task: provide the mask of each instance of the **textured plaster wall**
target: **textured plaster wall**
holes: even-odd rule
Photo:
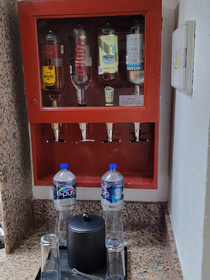
[[[0,0],[0,97],[0,182],[5,238],[5,242],[6,252],[10,252],[19,241],[24,232],[26,231],[31,219],[32,186],[31,181],[30,155],[27,118],[26,101],[24,91],[24,81],[22,71],[22,64],[18,15],[18,0]]]
[[[177,245],[184,278],[187,280],[198,280],[202,279],[203,246],[203,240],[206,190],[207,168],[208,140],[210,97],[209,91],[210,87],[210,52],[209,54],[210,33],[209,29],[210,23],[210,19],[209,15],[210,9],[210,2],[206,0],[199,1],[197,0],[179,0],[179,26],[187,20],[196,20],[195,58],[194,65],[194,81],[193,92],[191,95],[183,93],[177,90],[174,95],[174,111],[173,130],[174,128],[173,143],[172,174],[171,189],[170,210],[174,233]]]

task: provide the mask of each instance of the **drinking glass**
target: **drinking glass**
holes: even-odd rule
[[[123,241],[119,239],[115,238],[113,239],[109,239],[106,244],[107,252],[107,267],[106,280],[124,280],[125,276],[125,265],[124,246]]]
[[[60,268],[59,249],[58,239],[56,235],[52,234],[48,234],[41,237],[41,279],[44,280],[50,279],[52,280],[56,280],[60,279],[61,275]]]

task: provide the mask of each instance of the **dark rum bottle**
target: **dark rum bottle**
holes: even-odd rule
[[[140,88],[138,87],[143,87],[144,83],[144,33],[143,24],[142,24],[138,21],[137,20],[131,28],[130,26],[129,33],[126,37],[126,60],[127,72],[128,80],[135,85],[135,90],[134,94],[140,94]]]
[[[114,104],[114,86],[119,79],[119,73],[118,66],[119,62],[118,45],[118,37],[115,32],[115,31],[108,22],[104,27],[98,29],[98,50],[99,54],[98,61],[98,73],[99,79],[105,86],[105,105],[108,106],[113,106]]]
[[[41,76],[42,86],[42,90],[47,92],[51,100],[58,99],[60,94],[64,87],[65,83],[65,78],[63,62],[64,47],[59,43],[58,35],[54,33],[51,30],[44,35],[41,43],[40,56]]]

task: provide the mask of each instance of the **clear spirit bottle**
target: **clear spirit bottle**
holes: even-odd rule
[[[127,76],[129,81],[135,85],[135,89],[134,94],[140,95],[140,88],[138,87],[143,87],[144,83],[144,29],[143,24],[142,24],[138,21],[137,20],[131,28],[130,26],[129,34],[126,35],[126,58]]]
[[[70,72],[71,80],[73,84],[77,91],[77,101],[79,106],[86,106],[87,100],[87,94],[86,92],[89,85],[91,81],[92,75],[91,76],[92,64],[92,59],[90,54],[90,50],[89,37],[87,31],[80,25],[78,25],[78,26],[74,28],[73,32],[74,33],[70,35]]]

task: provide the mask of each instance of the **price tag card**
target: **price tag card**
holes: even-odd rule
[[[119,98],[119,106],[144,106],[144,95],[120,95]]]

